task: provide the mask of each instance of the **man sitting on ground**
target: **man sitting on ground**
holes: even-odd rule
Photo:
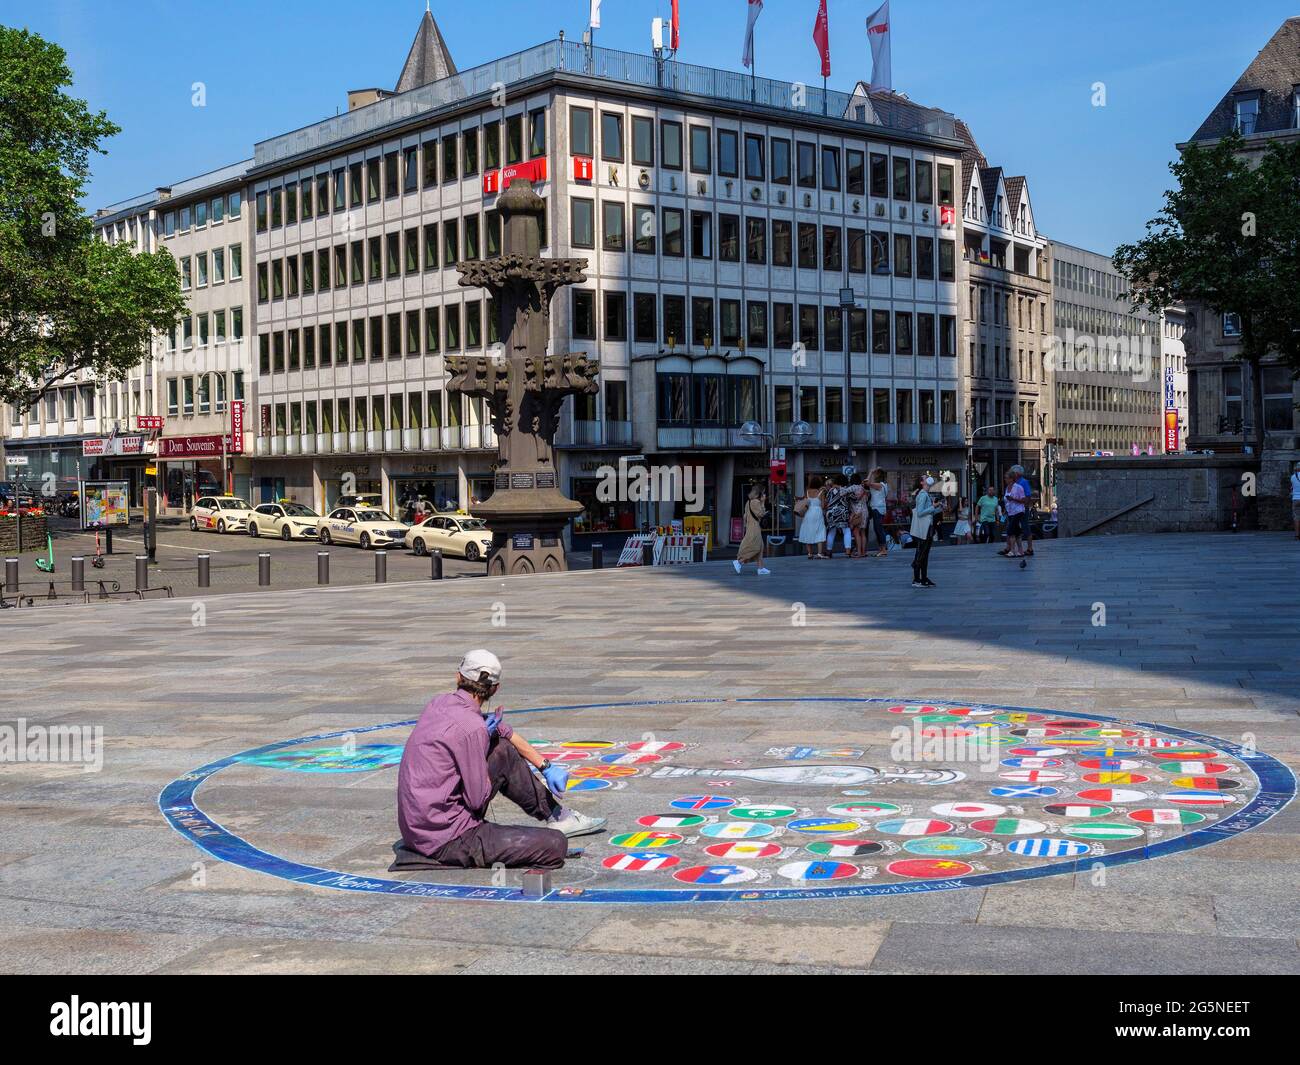
[[[562,767],[552,765],[503,721],[501,711],[489,712],[485,706],[499,691],[502,667],[496,656],[485,650],[469,651],[458,668],[455,691],[438,696],[427,705],[405,745],[398,776],[398,824],[405,847],[442,865],[470,868],[509,867],[560,868],[567,854],[567,838],[598,832],[606,820],[588,817],[561,805],[569,774]],[[547,827],[502,824],[486,820],[488,805],[499,792]]]

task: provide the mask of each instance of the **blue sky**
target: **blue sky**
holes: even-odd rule
[[[1117,242],[1141,237],[1143,225],[1159,208],[1176,142],[1186,139],[1286,17],[1300,13],[1300,0],[1259,0],[1226,8],[1220,0],[1050,0],[1021,4],[954,0],[892,0],[894,88],[967,119],[990,162],[1027,177],[1040,228],[1056,238],[1109,254]],[[303,126],[345,107],[348,88],[394,84],[424,9],[424,0],[226,0],[218,4],[196,0],[0,0],[0,22],[27,27],[60,43],[68,51],[78,93],[124,128],[95,166],[86,206],[99,206],[250,156],[254,141]],[[466,68],[549,39],[561,29],[576,38],[585,26],[589,0],[434,0],[432,7],[458,66]],[[818,0],[766,0],[756,36],[759,75],[815,83],[820,71],[811,33]],[[739,70],[746,0],[682,0],[681,61]],[[871,72],[863,22],[880,0],[829,0],[833,88],[846,88]],[[597,44],[648,52],[650,18],[668,12],[667,0],[605,0]],[[191,106],[191,85],[198,80],[206,85],[206,107]],[[1106,83],[1106,107],[1092,107],[1092,84]]]

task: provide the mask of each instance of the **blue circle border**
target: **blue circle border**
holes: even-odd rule
[[[415,719],[334,731],[265,745],[205,765],[167,784],[158,797],[159,809],[172,828],[215,859],[287,881],[330,889],[442,899],[521,902],[631,904],[746,902],[883,896],[965,888],[982,888],[1164,857],[1212,844],[1257,827],[1281,811],[1296,795],[1296,777],[1284,763],[1262,752],[1247,753],[1241,746],[1212,736],[1157,723],[1131,722],[1090,713],[990,704],[962,703],[976,709],[1034,713],[1119,724],[1126,723],[1176,737],[1194,740],[1232,754],[1252,770],[1261,789],[1247,805],[1222,821],[1138,848],[1017,870],[924,881],[800,889],[610,889],[557,888],[542,897],[526,897],[519,888],[438,884],[360,876],[299,863],[262,851],[209,817],[195,802],[196,791],[215,774],[247,758],[306,743],[415,725]],[[657,700],[537,707],[507,711],[513,715],[584,709],[614,709],[668,705],[823,702],[862,704],[897,704],[899,699],[870,697],[811,697]],[[954,700],[923,700],[945,706]]]

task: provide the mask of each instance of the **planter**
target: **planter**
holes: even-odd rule
[[[17,543],[18,521],[13,515],[0,515],[0,552],[8,554],[45,549],[47,542],[48,525],[46,515],[23,514],[21,522],[22,544]]]

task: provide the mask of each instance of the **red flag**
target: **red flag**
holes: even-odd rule
[[[820,0],[819,9],[813,31],[813,37],[821,57],[821,73],[824,78],[829,76],[831,71],[828,18],[826,0]]]
[[[679,31],[680,27],[679,12],[679,0],[671,0],[671,31],[670,46],[675,52],[679,47]]]

